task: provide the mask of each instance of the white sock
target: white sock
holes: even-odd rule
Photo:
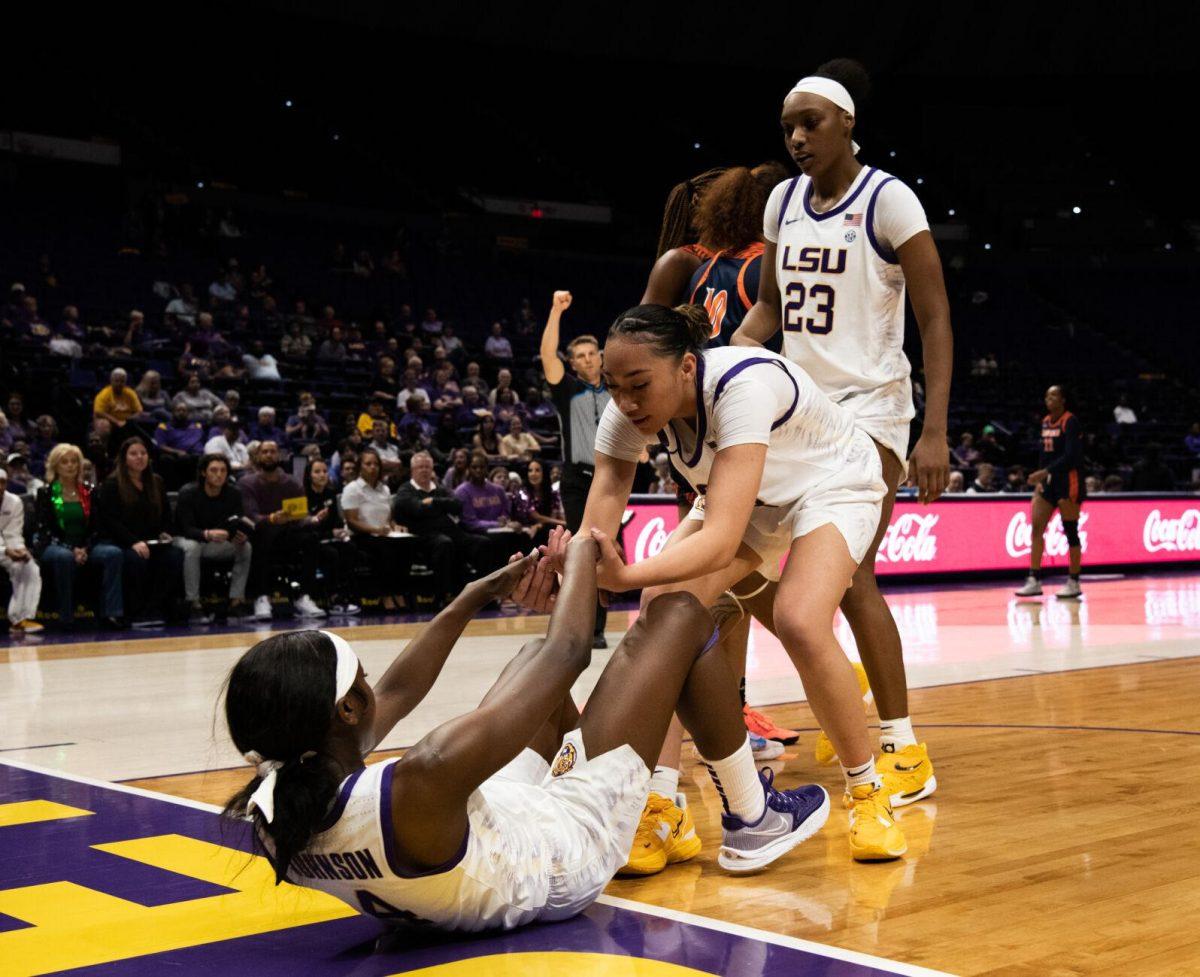
[[[880,740],[882,752],[893,753],[902,750],[906,747],[917,745],[910,717],[905,716],[897,719],[881,720],[881,729]]]
[[[680,771],[666,766],[656,766],[651,777],[649,788],[650,792],[658,794],[674,803],[679,783]]]
[[[862,785],[871,785],[875,787],[881,787],[883,782],[875,767],[873,756],[867,763],[851,768],[842,765],[842,770],[845,780],[847,793],[851,793],[854,787]]]
[[[705,763],[721,798],[726,812],[739,818],[748,824],[758,823],[765,811],[765,793],[754,760],[748,736],[736,751],[726,759],[711,761],[706,759]]]

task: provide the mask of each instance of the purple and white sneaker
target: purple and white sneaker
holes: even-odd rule
[[[758,772],[764,788],[766,805],[763,815],[754,824],[748,824],[735,815],[722,814],[723,839],[718,856],[718,865],[731,873],[746,873],[762,869],[819,831],[827,821],[831,809],[827,792],[819,785],[807,785],[784,791],[773,788],[774,771],[766,770]]]

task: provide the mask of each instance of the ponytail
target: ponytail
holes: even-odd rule
[[[696,238],[696,232],[693,226],[695,209],[692,199],[703,195],[711,183],[724,172],[724,168],[713,168],[690,179],[676,184],[669,193],[662,220],[656,258],[661,257],[666,252],[693,242]]]
[[[291,860],[306,848],[328,813],[340,783],[339,771],[330,757],[322,752],[333,716],[337,655],[329,638],[313,630],[277,634],[256,644],[235,665],[226,682],[225,714],[230,735],[239,753],[254,753],[282,764],[275,774],[274,815],[269,823],[256,805],[252,815],[255,847],[265,855],[275,871],[277,884],[285,880]],[[256,776],[227,802],[223,814],[226,818],[246,820],[248,801],[264,778]]]
[[[609,329],[609,337],[621,336],[652,346],[656,355],[679,359],[686,353],[701,356],[712,335],[712,327],[705,309],[697,305],[681,305],[672,309],[664,306],[647,304],[634,307],[620,314]]]

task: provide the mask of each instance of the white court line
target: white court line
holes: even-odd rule
[[[602,894],[596,901],[600,904],[708,929],[751,940],[773,944],[823,957],[873,968],[902,977],[954,977],[948,973],[888,959],[689,913]],[[157,801],[172,803],[219,815],[222,809],[216,805],[41,767],[16,760],[0,759],[0,766],[8,766],[52,777],[125,793]]]

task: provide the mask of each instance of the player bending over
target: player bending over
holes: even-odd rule
[[[654,601],[617,647],[580,718],[568,692],[590,662],[599,547],[589,537],[571,540],[558,529],[547,553],[515,562],[468,587],[398,656],[373,690],[347,642],[322,630],[273,635],[252,647],[233,668],[227,684],[226,717],[233,743],[257,768],[257,776],[227,804],[226,815],[248,818],[278,877],[330,893],[371,916],[445,929],[471,931],[570,918],[591,904],[625,861],[647,796],[649,779],[672,713],[677,711],[704,757],[726,759],[709,763],[725,805],[722,865],[735,872],[760,869],[820,829],[828,815],[828,796],[817,785],[779,792],[752,764],[734,682],[723,657],[710,651],[716,639],[712,617],[690,596],[672,593]],[[476,710],[432,730],[401,758],[365,767],[362,759],[427,695],[466,624],[489,600],[515,592],[532,607],[548,607],[557,563],[565,565],[546,636],[527,643],[501,674]]]

